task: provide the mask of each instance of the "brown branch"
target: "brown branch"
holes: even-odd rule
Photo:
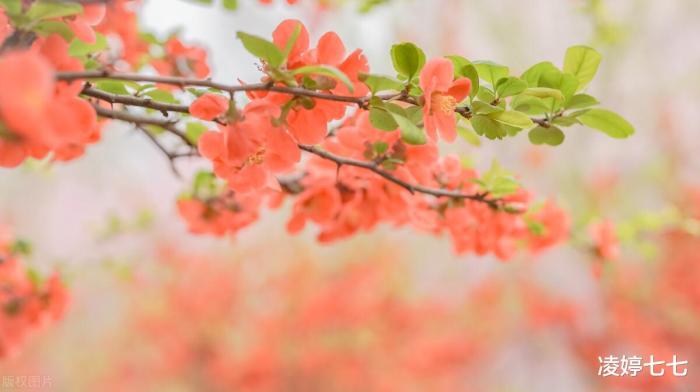
[[[356,104],[362,109],[368,109],[368,104],[371,96],[361,96],[363,97],[337,95],[325,92],[298,87],[279,86],[272,83],[259,83],[243,85],[231,85],[215,82],[209,79],[195,79],[180,77],[145,75],[134,73],[116,73],[105,70],[101,71],[66,72],[60,72],[56,73],[56,79],[64,81],[87,80],[97,80],[101,79],[168,84],[180,87],[191,86],[211,88],[227,92],[231,94],[238,92],[267,91],[274,92],[296,96],[300,96],[332,101],[351,103]],[[377,97],[385,101],[395,100],[404,102],[414,105],[418,105],[416,99],[409,96],[404,91],[399,93],[378,94]],[[123,104],[153,108],[158,110],[152,102],[139,101],[130,96],[114,95],[108,98],[115,100],[121,99]],[[470,118],[474,114],[469,107],[464,106],[455,108],[456,113],[466,118]],[[532,118],[533,122],[546,128],[551,125],[550,120],[544,119]],[[173,105],[174,111],[186,113],[184,105]],[[165,108],[165,103],[157,105]]]
[[[122,95],[114,94],[97,89],[87,84],[80,93],[86,96],[102,100],[112,104],[116,103],[125,105],[142,107],[159,111],[165,116],[170,112],[189,113],[189,107],[185,105],[171,104],[154,101],[149,98],[145,98],[128,95]]]
[[[487,193],[467,194],[456,191],[426,187],[418,184],[412,184],[397,177],[388,171],[381,169],[377,163],[346,158],[329,152],[320,148],[321,147],[299,144],[300,149],[336,163],[340,167],[344,165],[362,168],[370,171],[400,186],[413,194],[420,193],[438,197],[446,197],[455,199],[470,200],[486,203],[491,207],[497,209],[500,207],[500,201],[496,199],[489,199]]]
[[[187,145],[192,148],[197,148],[196,144],[191,141],[183,132],[176,127],[178,120],[162,119],[158,119],[136,115],[125,111],[121,111],[106,109],[94,104],[93,105],[97,114],[102,117],[123,121],[138,125],[151,125],[158,126],[177,137]],[[145,99],[140,99],[144,104],[152,101]],[[129,97],[127,96],[119,96],[122,97]],[[142,105],[134,105],[137,106],[144,106]],[[137,97],[132,97],[137,99]]]
[[[387,180],[396,184],[412,193],[420,193],[438,197],[446,197],[465,200],[471,200],[485,203],[491,207],[497,209],[501,208],[501,201],[496,199],[489,199],[487,193],[471,194],[466,194],[450,190],[429,188],[418,184],[412,184],[397,177],[391,173],[380,168],[376,162],[369,162],[352,159],[336,155],[315,146],[299,144],[299,149],[334,162],[340,166],[354,166],[371,171]],[[148,130],[144,129],[143,125],[157,125],[165,129],[174,128],[176,123],[170,120],[156,119],[136,115],[128,112],[111,110],[95,106],[98,115],[104,117],[127,122],[134,124],[145,133],[168,158],[172,164],[175,159],[184,156],[197,156],[196,152],[187,154],[177,154],[167,151]]]
[[[172,153],[163,146],[157,138],[148,130],[141,126],[137,125],[136,124],[136,128],[142,132],[168,159],[171,170],[177,178],[182,178],[182,177],[174,161],[180,156],[178,154]]]
[[[24,49],[29,48],[36,39],[36,35],[34,32],[21,30],[15,30],[12,34],[7,37],[2,43],[0,47],[0,54],[13,50],[18,49]]]
[[[97,114],[102,117],[126,122],[132,124],[146,136],[168,158],[173,173],[179,178],[181,177],[180,173],[174,162],[179,158],[199,156],[194,146],[185,135],[176,128],[177,122],[165,119],[156,119],[149,117],[140,116],[129,112],[112,110],[93,105]],[[158,126],[175,135],[187,141],[188,145],[194,149],[189,152],[183,153],[172,152],[167,149],[149,130],[144,127],[148,125],[153,125]]]
[[[125,111],[119,111],[106,109],[96,105],[93,105],[97,114],[102,117],[123,121],[142,126],[145,125],[153,125],[161,127],[165,129],[169,128],[175,125],[178,122],[166,119],[160,119],[136,115]]]
[[[544,119],[542,119],[532,118],[531,120],[535,123],[544,128],[549,128],[551,125],[548,120]]]
[[[56,79],[63,81],[88,80],[98,80],[103,79],[166,84],[181,87],[191,86],[196,87],[205,87],[232,93],[240,92],[263,91],[274,92],[296,96],[300,96],[332,101],[351,103],[364,107],[371,97],[367,96],[360,97],[339,95],[298,87],[279,86],[272,83],[259,83],[243,85],[231,85],[215,82],[209,79],[194,79],[179,77],[146,75],[134,73],[115,73],[105,70],[103,71],[63,72],[56,73]],[[404,95],[400,93],[391,93],[379,96],[382,100],[401,99]]]

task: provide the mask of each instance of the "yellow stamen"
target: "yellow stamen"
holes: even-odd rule
[[[456,99],[452,96],[447,94],[439,93],[433,93],[431,97],[431,112],[439,111],[443,113],[448,114],[453,113],[457,105]]]

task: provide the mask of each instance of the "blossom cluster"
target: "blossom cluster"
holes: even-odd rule
[[[263,203],[249,201],[266,197],[272,192],[287,190],[280,186],[279,177],[291,173],[302,160],[302,149],[315,148],[344,158],[368,163],[403,183],[465,195],[477,195],[483,191],[477,171],[464,165],[458,156],[439,156],[438,140],[453,141],[456,136],[456,106],[470,94],[471,82],[468,78],[456,78],[453,63],[446,59],[438,58],[428,62],[419,76],[425,103],[422,109],[428,138],[422,145],[405,142],[401,130],[387,131],[374,128],[369,110],[355,110],[351,102],[292,96],[278,92],[248,93],[250,102],[239,111],[227,97],[209,93],[198,98],[189,108],[192,115],[206,121],[219,120],[218,129],[204,133],[199,140],[199,153],[212,162],[214,174],[228,184],[229,191],[223,200],[215,204],[194,199],[181,200],[180,210],[193,232],[217,234],[234,233],[252,222]],[[565,239],[568,229],[568,217],[551,202],[533,214],[516,214],[494,207],[495,200],[488,201],[489,195],[483,195],[484,200],[412,193],[399,183],[389,181],[374,171],[314,156],[304,162],[304,175],[297,181],[292,216],[287,227],[291,233],[300,232],[309,221],[319,226],[319,242],[330,242],[372,229],[382,222],[397,226],[409,225],[434,234],[448,233],[458,253],[494,254],[503,259],[511,258],[521,244],[538,251]],[[340,38],[332,32],[322,35],[316,47],[309,47],[309,33],[300,21],[288,20],[281,23],[272,34],[275,46],[290,50],[285,69],[292,71],[311,66],[334,66],[348,76],[348,83],[340,83],[324,75],[314,77],[313,83],[318,90],[333,95],[365,97],[369,90],[360,80],[362,74],[370,71],[365,57],[359,49],[348,55]],[[526,211],[531,202],[529,192],[519,189],[497,200],[504,207]],[[340,124],[329,134],[328,123],[341,119]],[[309,75],[298,75],[296,83],[308,83]],[[532,224],[543,225],[541,233],[532,234]]]
[[[148,42],[138,29],[135,6],[139,2],[122,0],[108,4],[85,4],[79,14],[49,19],[60,25],[65,25],[69,32],[54,32],[36,37],[28,48],[11,48],[0,56],[0,83],[4,87],[0,93],[0,167],[15,167],[28,158],[42,159],[49,156],[54,160],[65,161],[82,156],[86,146],[99,141],[101,127],[92,104],[79,96],[84,86],[82,82],[55,82],[54,73],[64,71],[83,71],[91,61],[105,69],[126,67],[119,61],[127,63],[126,68],[137,69],[149,65],[162,75],[204,77],[210,75],[206,52],[200,47],[186,45],[174,36],[163,43],[163,53],[158,56],[150,55]],[[114,53],[102,49],[89,58],[70,50],[74,44],[99,46],[98,37],[105,40],[104,36],[115,39],[120,44],[115,46]],[[4,41],[13,31],[4,12],[0,9],[0,42]]]
[[[172,35],[162,40],[138,29],[136,0],[119,0],[105,4],[46,4],[34,0],[0,17],[0,33],[5,38],[22,30],[24,21],[30,20],[31,40],[4,48],[0,58],[0,167],[15,167],[28,158],[68,160],[81,156],[87,145],[100,140],[102,123],[97,117],[126,121],[147,134],[173,164],[177,158],[200,156],[211,162],[213,175],[226,186],[216,194],[191,192],[177,202],[179,211],[195,234],[231,235],[256,221],[263,206],[279,207],[284,199],[292,200],[292,215],[286,227],[290,233],[298,233],[310,223],[317,226],[319,242],[333,242],[385,224],[451,237],[456,253],[492,254],[508,260],[521,248],[536,252],[567,239],[570,221],[554,201],[536,202],[514,176],[495,164],[489,171],[478,171],[457,155],[440,155],[440,147],[466,133],[497,140],[529,129],[532,143],[558,145],[565,136],[559,128],[582,123],[616,137],[628,137],[635,129],[615,113],[590,107],[598,102],[582,92],[597,70],[600,56],[592,47],[569,47],[562,70],[548,62],[536,64],[519,77],[510,76],[508,67],[489,62],[472,62],[458,55],[426,59],[425,53],[413,43],[394,44],[390,53],[397,77],[372,75],[362,49],[348,50],[336,32],[326,32],[313,44],[308,29],[298,20],[285,20],[276,27],[270,40],[241,32],[237,34],[246,49],[260,59],[261,80],[254,84],[225,85],[211,81],[207,52]],[[602,258],[616,256],[610,231],[597,233]],[[171,152],[159,141],[162,134],[178,136],[187,152]],[[552,84],[554,80],[566,80],[566,86]],[[245,91],[246,103],[235,93]]]
[[[57,274],[53,274],[43,283],[39,282],[37,276],[31,274],[24,268],[15,248],[15,242],[8,228],[0,225],[0,358],[6,357],[16,353],[31,334],[44,328],[49,324],[62,317],[68,298],[67,290]]]
[[[3,87],[0,93],[0,167],[15,167],[29,157],[42,159],[51,153],[54,160],[70,160],[83,155],[85,146],[100,140],[100,129],[95,111],[90,103],[79,97],[82,87],[81,83],[56,82],[53,75],[57,71],[79,71],[84,69],[83,62],[69,53],[70,42],[77,39],[89,44],[94,44],[97,38],[94,28],[105,16],[105,5],[85,5],[83,12],[63,20],[73,38],[67,39],[65,35],[54,33],[36,38],[28,48],[9,48],[8,53],[0,55],[0,83]],[[2,13],[0,17],[0,37],[6,37],[13,32]]]

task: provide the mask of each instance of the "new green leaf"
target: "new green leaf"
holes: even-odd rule
[[[529,86],[526,82],[516,77],[508,77],[500,79],[497,83],[496,90],[497,95],[501,98],[512,96],[519,94],[525,90]]]
[[[257,57],[267,62],[271,67],[279,67],[284,61],[284,55],[273,43],[263,38],[243,32],[238,32],[237,36],[242,42],[247,51]]]
[[[557,146],[563,143],[565,136],[563,132],[559,128],[552,126],[546,128],[539,126],[532,129],[528,134],[529,139],[532,143],[536,145],[540,145],[544,144],[552,146]]]
[[[488,114],[490,118],[502,124],[513,127],[521,129],[532,127],[534,124],[530,118],[525,114],[521,112],[515,111],[502,111],[500,112],[495,112]]]
[[[579,80],[579,90],[584,88],[594,77],[597,72],[602,56],[595,49],[585,46],[573,46],[568,49],[565,56],[563,71],[573,75]]]
[[[31,20],[39,20],[63,17],[79,14],[83,12],[83,8],[80,4],[72,2],[62,2],[36,1],[31,7],[27,13],[27,17]]]
[[[292,74],[295,75],[318,75],[330,77],[337,80],[341,81],[348,89],[351,93],[354,89],[354,86],[346,74],[334,67],[326,65],[317,65],[313,66],[305,66],[294,70]]]
[[[581,114],[578,118],[584,125],[601,131],[614,138],[626,138],[632,135],[635,131],[633,126],[629,122],[619,115],[611,111],[603,109],[590,109]]]
[[[385,91],[389,90],[400,91],[403,89],[403,85],[398,81],[391,78],[385,76],[360,73],[359,76],[359,80],[363,82],[370,90],[374,94],[381,91]]]
[[[391,55],[394,68],[399,74],[405,76],[409,82],[416,76],[419,74],[425,63],[426,57],[423,51],[414,44],[409,42],[397,44],[392,46]]]
[[[400,128],[401,130],[402,139],[407,143],[413,145],[421,145],[426,143],[427,139],[425,133],[419,128],[409,119],[400,115],[392,113],[394,119]]]
[[[494,87],[501,78],[507,77],[509,73],[509,69],[508,67],[491,62],[487,61],[483,61],[479,62],[475,62],[474,65],[476,67],[479,77],[489,83]]]

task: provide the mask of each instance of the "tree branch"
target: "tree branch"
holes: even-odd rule
[[[418,184],[412,184],[397,177],[391,173],[380,168],[377,163],[358,160],[347,158],[331,153],[320,148],[321,147],[299,144],[300,149],[336,163],[340,166],[345,165],[359,167],[370,171],[400,186],[413,194],[420,193],[438,197],[447,197],[455,199],[470,200],[486,203],[491,207],[497,209],[500,207],[500,201],[496,199],[489,199],[487,193],[470,194],[466,194],[456,191],[426,187]]]
[[[21,30],[16,30],[6,38],[0,47],[0,54],[16,49],[22,49],[29,48],[36,39],[36,35],[34,32]]]
[[[293,87],[279,86],[272,83],[259,83],[243,85],[229,85],[216,82],[209,79],[193,79],[180,77],[145,75],[134,73],[115,73],[104,71],[62,72],[56,73],[56,79],[62,81],[89,80],[97,80],[101,79],[157,83],[177,86],[182,88],[188,86],[211,88],[231,93],[254,91],[265,91],[276,92],[296,96],[301,96],[326,100],[358,104],[362,107],[367,101],[368,103],[370,96],[360,97],[336,95],[298,87]],[[391,94],[381,98],[388,99],[401,96],[401,94]]]
[[[81,93],[86,96],[96,98],[113,104],[117,103],[132,106],[142,107],[159,111],[165,116],[167,116],[169,112],[189,113],[189,107],[185,105],[171,104],[154,101],[150,98],[140,97],[128,95],[122,95],[114,94],[97,89],[88,84],[86,84]]]
[[[238,92],[267,91],[297,96],[309,97],[324,100],[357,104],[361,109],[368,109],[368,104],[372,96],[344,96],[298,87],[279,86],[272,83],[259,83],[243,85],[231,85],[215,82],[209,79],[195,79],[179,77],[148,75],[133,73],[116,73],[105,70],[101,71],[66,72],[59,72],[55,75],[57,80],[65,81],[86,80],[96,80],[103,79],[168,84],[183,88],[187,86],[205,87],[224,91],[232,94]],[[162,108],[167,111],[168,104],[156,103],[152,101],[138,100],[131,96],[115,95],[92,89],[84,94],[100,98],[104,97],[108,102],[117,102],[129,105],[146,107],[158,110]],[[414,105],[418,104],[413,97],[408,96],[405,92],[380,94],[376,96],[384,101],[397,100]],[[456,107],[454,112],[469,119],[473,114],[469,107]],[[531,118],[533,122],[546,128],[551,125],[548,119]],[[173,111],[187,113],[183,105],[172,105]]]
[[[118,120],[142,126],[145,125],[154,125],[162,128],[181,139],[186,145],[192,148],[197,148],[196,144],[191,141],[185,134],[176,127],[178,120],[160,119],[136,115],[125,111],[117,111],[103,108],[97,105],[93,104],[97,114],[102,117]]]
[[[484,203],[495,209],[501,209],[503,200],[489,198],[487,193],[467,194],[456,191],[426,187],[419,184],[413,184],[403,180],[391,173],[380,168],[377,163],[352,159],[333,154],[316,146],[299,144],[299,149],[334,162],[340,166],[354,166],[368,170],[391,182],[396,184],[413,194],[420,193],[437,197],[445,197],[463,200],[471,200]],[[184,155],[172,153],[165,149],[152,134],[142,127],[146,125],[156,125],[170,131],[175,128],[176,122],[165,119],[155,119],[136,115],[128,112],[111,110],[95,106],[96,111],[99,116],[123,121],[134,124],[147,135],[168,158],[171,162],[174,172],[179,175],[173,164],[174,159],[184,156],[197,156],[196,152]]]

